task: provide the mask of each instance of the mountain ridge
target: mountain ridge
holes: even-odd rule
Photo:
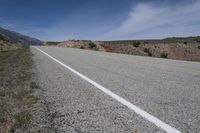
[[[35,38],[29,37],[31,36],[24,35],[20,33],[13,31],[5,29],[1,27],[0,28],[0,34],[4,36],[7,40],[9,40],[10,43],[15,44],[30,45],[43,45],[43,41],[40,40]]]

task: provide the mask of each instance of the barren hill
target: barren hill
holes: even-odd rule
[[[168,38],[160,40],[131,40],[111,41],[101,41],[81,40],[72,40],[66,41],[59,43],[55,43],[56,46],[63,47],[73,48],[88,49],[97,50],[102,51],[119,53],[136,55],[147,56],[157,57],[175,59],[181,60],[196,61],[200,61],[200,37],[196,37],[178,38],[174,37],[172,38]],[[48,46],[48,41],[47,44]]]
[[[62,47],[77,48],[83,49],[87,49],[98,50],[105,51],[105,50],[102,46],[97,43],[94,42],[90,40],[68,40],[70,41],[65,41],[58,44],[57,46]]]

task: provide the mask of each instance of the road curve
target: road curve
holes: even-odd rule
[[[51,56],[96,82],[108,89],[115,94],[121,97],[145,111],[161,121],[182,132],[196,132],[200,131],[200,101],[199,97],[200,93],[200,63],[196,62],[179,61],[144,57],[118,54],[92,51],[75,49],[51,47],[37,47]],[[52,130],[60,132],[164,132],[163,128],[160,128],[128,108],[86,81],[78,75],[67,69],[35,48],[31,47],[39,81],[44,91],[44,101],[47,102],[50,114],[56,115],[48,122]]]

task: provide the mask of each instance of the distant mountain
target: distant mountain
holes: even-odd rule
[[[14,44],[18,44],[29,45],[43,45],[43,42],[37,39],[29,37],[30,36],[23,35],[19,33],[5,29],[0,27],[0,34],[1,34],[10,42]]]

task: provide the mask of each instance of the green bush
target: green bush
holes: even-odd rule
[[[96,45],[94,43],[90,42],[89,44],[89,48],[92,49],[96,48]]]
[[[142,44],[138,41],[133,41],[133,46],[135,47],[139,47],[140,44]]]
[[[144,52],[148,54],[148,56],[152,56],[152,54],[149,50],[148,48],[144,48]]]
[[[163,51],[160,55],[161,58],[168,58],[168,54],[164,52]]]
[[[184,42],[185,45],[187,45],[187,42]]]
[[[94,50],[96,51],[100,51],[99,50],[96,46]]]
[[[85,47],[83,46],[81,46],[80,49],[85,49]]]

